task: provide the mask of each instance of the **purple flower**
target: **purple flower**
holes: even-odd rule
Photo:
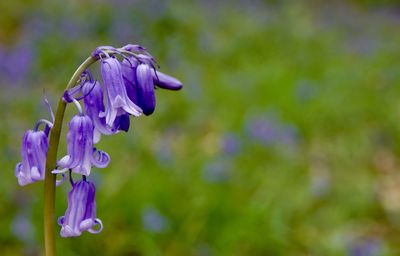
[[[75,115],[69,123],[69,131],[67,135],[68,155],[65,156],[58,161],[58,166],[63,169],[59,170],[54,170],[53,173],[62,173],[71,168],[73,172],[88,176],[91,170],[91,166],[93,165],[99,168],[104,168],[108,165],[110,158],[108,154],[102,151],[97,151],[93,146],[93,134],[94,128],[91,119],[86,115]]]
[[[128,96],[131,101],[140,107],[145,115],[149,115],[154,112],[156,103],[154,85],[164,89],[175,90],[180,90],[183,86],[181,82],[175,78],[158,71],[156,71],[153,65],[154,61],[152,58],[146,55],[140,54],[139,60],[145,62],[140,64],[136,57],[131,56],[124,59],[121,65],[123,78],[127,93]]]
[[[103,226],[101,220],[96,217],[95,187],[93,183],[83,180],[73,184],[72,190],[68,193],[68,207],[64,216],[62,216],[58,219],[58,223],[61,227],[60,235],[63,237],[67,237],[80,236],[83,231],[87,231],[95,234],[101,232]],[[99,228],[95,231],[94,226],[99,224]]]
[[[274,146],[278,145],[289,146],[295,146],[299,140],[296,127],[292,125],[283,123],[278,120],[274,118],[264,117],[258,117],[252,119],[247,122],[246,131],[250,138],[260,144],[266,146]]]
[[[6,79],[5,84],[9,84],[16,85],[21,84],[28,75],[32,68],[33,61],[34,57],[34,52],[33,45],[29,44],[25,44],[16,47],[12,49],[4,49],[4,52],[1,52],[0,55],[3,59],[7,60],[0,64],[0,77]]]
[[[241,144],[240,138],[235,134],[231,133],[226,133],[222,138],[222,149],[225,154],[229,155],[233,155],[237,154],[240,150],[242,145]]]
[[[152,233],[161,233],[165,231],[167,229],[168,225],[168,220],[156,209],[152,207],[148,208],[145,208],[142,212],[142,220],[145,231],[146,230]]]
[[[108,135],[114,134],[116,131],[115,127],[111,128],[107,126],[104,117],[100,118],[99,116],[102,111],[103,113],[105,109],[103,101],[103,92],[102,88],[97,81],[92,82],[86,81],[82,87],[82,92],[86,113],[92,121],[94,126],[94,136],[93,140],[95,144],[100,140],[101,134]]]
[[[155,85],[161,88],[171,90],[180,90],[183,86],[183,84],[177,79],[161,72],[152,69],[152,74],[153,80]]]
[[[106,111],[100,113],[100,117],[106,117],[106,124],[111,128],[117,116],[127,113],[136,116],[140,116],[142,112],[140,108],[129,99],[124,83],[122,75],[121,66],[119,62],[116,58],[113,57],[102,60],[101,65],[101,73],[107,93],[107,97],[108,101]]]
[[[115,119],[114,124],[114,128],[118,130],[127,132],[129,130],[130,124],[130,118],[129,114],[122,114]]]
[[[29,217],[29,215],[25,212],[21,212],[16,215],[11,224],[11,227],[12,231],[16,237],[20,240],[25,242],[26,243],[30,243],[34,241],[35,234],[35,230],[32,222]]]
[[[129,57],[124,59],[121,64],[122,72],[123,79],[127,93],[128,96],[131,101],[137,105],[138,105],[137,86],[137,84],[136,69],[139,64],[138,60],[135,57],[131,56]]]
[[[370,238],[368,239],[356,242],[350,249],[349,255],[354,256],[366,256],[381,255],[382,243],[378,238]]]
[[[18,179],[19,185],[23,186],[27,184],[35,182],[44,179],[45,171],[45,166],[46,158],[48,147],[48,139],[46,135],[43,131],[38,131],[28,130],[24,135],[21,150],[22,162],[18,163],[15,168],[15,175]]]
[[[136,67],[137,89],[138,104],[142,109],[144,114],[149,115],[153,113],[155,109],[155,103],[156,105],[155,96],[154,85],[150,67],[146,64],[139,64],[137,68]]]

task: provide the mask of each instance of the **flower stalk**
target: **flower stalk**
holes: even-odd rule
[[[51,130],[45,170],[44,191],[44,234],[45,256],[52,256],[56,255],[55,223],[55,197],[56,175],[51,173],[56,167],[57,155],[60,138],[64,116],[67,103],[60,97],[58,104],[55,117],[54,124]],[[91,65],[97,61],[97,58],[90,56],[80,65],[71,78],[67,85],[66,90],[71,88],[76,85],[82,73]]]

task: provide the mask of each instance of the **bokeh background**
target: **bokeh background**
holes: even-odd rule
[[[138,43],[146,47],[158,61],[163,72],[176,76],[185,84],[184,90],[177,92],[157,90],[157,108],[153,116],[134,119],[129,132],[103,138],[98,147],[111,154],[112,162],[107,169],[94,169],[90,178],[97,186],[97,214],[104,224],[104,230],[99,235],[83,234],[80,238],[57,239],[58,255],[373,255],[400,255],[400,4],[396,1],[155,1],[102,0],[80,1],[0,1],[0,160],[2,173],[0,181],[0,255],[43,255],[42,235],[43,182],[20,188],[13,174],[15,164],[20,161],[19,151],[23,132],[33,126],[38,118],[50,118],[42,100],[44,92],[54,107],[72,73],[97,45],[121,46],[130,43]],[[64,215],[70,185],[66,183],[57,189],[57,216]],[[75,108],[68,108],[67,117],[74,114]],[[63,143],[59,156],[67,152]]]

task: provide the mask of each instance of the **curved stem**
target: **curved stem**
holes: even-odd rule
[[[53,127],[51,131],[47,156],[46,165],[44,187],[44,234],[45,256],[54,256],[56,251],[55,241],[55,197],[56,175],[50,172],[56,168],[57,153],[64,116],[66,104],[61,97],[59,100]],[[81,75],[88,67],[97,61],[95,57],[90,56],[80,65],[71,78],[67,85],[66,89],[69,89],[75,86]]]

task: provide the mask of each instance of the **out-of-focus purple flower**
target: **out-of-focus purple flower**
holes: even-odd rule
[[[129,98],[127,94],[122,75],[121,66],[118,60],[114,57],[110,57],[102,60],[101,65],[101,72],[104,83],[107,93],[107,106],[105,112],[100,113],[100,117],[106,117],[106,124],[111,128],[117,116],[127,113],[136,116],[140,116],[142,112],[142,109],[132,102]]]
[[[271,120],[265,119],[253,119],[248,123],[247,127],[247,131],[249,135],[249,136],[265,145],[269,145],[274,143],[277,141],[278,137],[278,130],[276,126]]]
[[[17,214],[13,221],[12,220],[11,227],[12,231],[17,238],[23,241],[28,243],[33,242],[34,238],[34,228],[31,221],[30,220],[26,214],[27,213],[21,213]]]
[[[87,176],[90,174],[92,164],[93,165],[99,168],[104,168],[108,165],[110,158],[108,154],[102,151],[96,150],[93,146],[93,132],[94,128],[91,119],[86,115],[75,115],[69,123],[69,130],[67,136],[68,154],[58,161],[58,167],[62,168],[59,170],[54,170],[53,173],[62,173],[71,168],[73,172]]]
[[[179,80],[173,77],[158,71],[152,69],[152,75],[154,83],[156,86],[164,89],[173,90],[178,90],[182,89],[183,85]]]
[[[160,213],[157,209],[153,208],[147,208],[142,211],[142,218],[144,229],[150,232],[155,233],[161,233],[165,231],[168,226],[168,220],[162,215]]]
[[[96,218],[95,185],[87,180],[83,180],[73,184],[72,190],[68,193],[68,207],[64,216],[62,216],[58,219],[58,223],[61,227],[60,235],[63,237],[67,237],[80,236],[84,230],[95,234],[101,232],[103,225],[100,219]],[[99,227],[96,231],[94,228],[97,224]]]
[[[145,115],[149,115],[154,112],[156,103],[155,99],[155,95],[153,79],[151,72],[151,68],[146,64],[139,64],[136,69],[137,87],[137,93],[139,106],[141,107]]]
[[[247,122],[246,131],[250,138],[265,146],[280,145],[295,145],[298,140],[298,136],[297,131],[295,127],[291,125],[284,124],[276,120],[269,118],[255,118]]]
[[[5,49],[5,51],[0,54],[3,60],[0,66],[1,77],[4,77],[6,81],[5,82],[15,85],[21,84],[21,83],[27,76],[31,70],[34,57],[34,52],[33,45],[28,44],[24,44],[12,49]]]
[[[236,134],[228,133],[222,137],[222,141],[221,146],[224,153],[228,155],[234,155],[238,153],[240,151],[241,147],[241,142]]]
[[[381,241],[377,239],[366,239],[368,240],[360,241],[356,242],[353,246],[351,246],[349,255],[354,256],[369,256],[382,255],[380,254],[381,248]]]
[[[205,165],[203,169],[203,176],[204,180],[210,183],[220,183],[225,182],[230,179],[231,174],[231,170],[232,166],[229,162],[225,160],[221,160],[221,161],[212,162]]]
[[[17,177],[19,185],[23,186],[27,184],[35,182],[44,179],[45,171],[45,166],[46,158],[48,147],[48,139],[45,133],[41,131],[28,130],[24,135],[23,138],[21,150],[22,162],[18,163],[15,168],[15,176]]]

